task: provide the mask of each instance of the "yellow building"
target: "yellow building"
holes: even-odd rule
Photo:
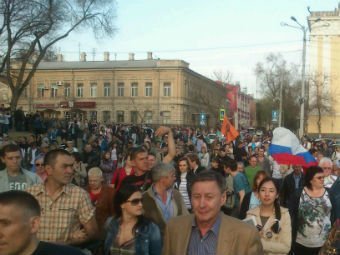
[[[340,4],[334,11],[324,11],[312,12],[308,19],[310,34],[309,50],[307,66],[310,70],[307,76],[309,83],[309,100],[310,106],[316,103],[316,98],[321,106],[320,114],[316,108],[308,114],[307,132],[310,134],[319,134],[319,127],[322,135],[327,135],[340,134],[340,47]],[[319,115],[321,116],[321,124],[318,128],[318,121]]]
[[[108,121],[118,123],[135,123],[182,125],[200,126],[200,113],[205,112],[206,118],[205,125],[212,127],[218,122],[218,110],[225,107],[225,88],[218,85],[213,81],[195,72],[189,68],[189,64],[181,60],[161,60],[152,58],[152,54],[148,53],[147,59],[141,60],[134,60],[134,54],[129,54],[129,60],[123,61],[109,61],[109,53],[104,53],[104,61],[86,61],[86,54],[82,53],[80,62],[65,62],[60,54],[57,62],[41,62],[29,86],[19,101],[18,107],[22,106],[25,112],[41,112],[48,117],[67,118],[96,119],[101,122]]]

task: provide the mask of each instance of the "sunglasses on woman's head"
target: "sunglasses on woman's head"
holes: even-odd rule
[[[135,206],[139,204],[139,203],[143,203],[143,199],[141,198],[136,198],[134,199],[125,201],[131,203],[132,206]]]

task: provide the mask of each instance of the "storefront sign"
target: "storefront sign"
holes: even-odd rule
[[[54,104],[35,104],[34,106],[36,109],[47,108],[49,109],[56,108],[58,107]]]
[[[96,102],[74,102],[74,108],[96,108]]]
[[[96,108],[96,102],[81,102],[67,101],[64,101],[60,102],[60,107],[63,108]]]

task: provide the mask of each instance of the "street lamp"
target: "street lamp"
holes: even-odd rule
[[[298,26],[288,25],[290,24],[285,23],[281,23],[282,26],[286,26],[291,27],[296,29],[300,29],[303,33],[303,42],[302,61],[301,82],[301,94],[299,102],[300,102],[300,122],[299,133],[299,137],[302,137],[304,133],[304,128],[305,108],[305,74],[306,54],[306,38],[307,30],[308,28],[304,26],[293,16],[291,16],[291,20],[295,22]]]

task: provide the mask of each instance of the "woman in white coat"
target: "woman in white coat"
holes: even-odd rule
[[[291,226],[291,221],[289,213],[286,208],[280,207],[278,199],[279,197],[279,192],[277,186],[272,178],[267,177],[261,181],[258,188],[258,192],[261,203],[258,207],[252,209],[247,212],[247,218],[252,218],[259,231],[265,255],[284,255],[288,254],[291,248],[292,233]]]

